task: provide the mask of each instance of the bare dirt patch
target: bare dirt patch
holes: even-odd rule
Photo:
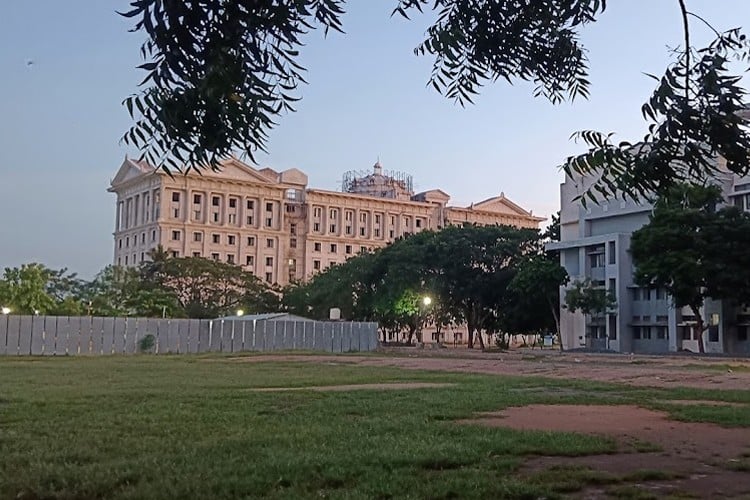
[[[416,382],[412,383],[390,383],[368,384],[352,384],[344,385],[322,386],[292,387],[260,388],[249,389],[250,392],[276,392],[299,391],[334,392],[341,392],[363,390],[400,390],[417,389],[434,388],[451,387],[457,385],[450,383],[421,383]]]
[[[750,494],[750,475],[745,472],[728,470],[726,464],[740,456],[750,447],[750,432],[747,428],[730,429],[707,423],[686,423],[669,420],[665,413],[632,406],[617,405],[609,406],[585,405],[531,405],[523,407],[514,407],[498,412],[480,414],[476,419],[462,421],[459,423],[505,427],[523,430],[544,430],[607,435],[617,439],[624,453],[569,458],[541,457],[530,460],[525,464],[529,472],[538,472],[554,466],[584,466],[600,471],[621,475],[635,474],[639,471],[665,471],[680,475],[680,479],[655,482],[645,481],[638,486],[659,495],[677,492],[690,492],[701,498],[743,497]],[[634,453],[639,444],[652,443],[661,448],[660,452]],[[587,499],[607,496],[604,490],[588,491]]]
[[[663,403],[672,405],[685,406],[713,406],[736,407],[742,407],[747,406],[740,403],[723,401],[699,400],[673,400],[664,400]]]
[[[267,354],[233,358],[233,362],[250,362],[287,361],[321,363],[342,363],[367,366],[389,366],[408,369],[524,376],[535,376],[569,380],[576,379],[615,383],[646,387],[683,387],[730,390],[746,390],[750,385],[750,362],[746,359],[731,360],[724,358],[715,359],[682,356],[612,355],[599,355],[545,351],[535,351],[532,357],[528,351],[515,351],[504,353],[484,353],[479,351],[463,349],[447,349],[437,350],[402,348],[385,350],[380,356]],[[714,369],[729,362],[749,369],[728,371]]]

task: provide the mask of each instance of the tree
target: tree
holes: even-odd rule
[[[663,288],[668,292],[677,308],[689,307],[696,319],[694,326],[700,352],[704,351],[702,336],[706,328],[702,308],[706,299],[729,300],[739,303],[750,303],[750,234],[750,216],[735,207],[716,208],[723,201],[720,188],[713,186],[680,185],[673,188],[659,199],[654,208],[649,223],[634,233],[631,242],[631,250],[636,268],[635,278],[638,285]]]
[[[506,330],[533,333],[548,331],[553,328],[560,339],[560,322],[559,318],[560,296],[560,287],[568,283],[569,277],[564,268],[556,261],[542,254],[531,257],[522,263],[508,286],[512,296],[505,312],[506,324]],[[549,314],[541,314],[541,310],[546,310]],[[563,350],[562,341],[559,348]]]
[[[0,285],[0,305],[7,307],[17,314],[46,314],[55,307],[55,300],[50,294],[48,289],[50,280],[55,273],[41,264],[35,263],[23,264],[20,268],[5,268]]]
[[[298,60],[301,36],[316,27],[341,32],[345,0],[244,0],[163,2],[159,0],[134,0],[125,16],[135,20],[134,31],[144,31],[147,39],[140,51],[146,62],[139,67],[146,72],[141,91],[124,101],[135,124],[124,136],[125,142],[137,146],[148,161],[166,169],[217,167],[220,159],[238,150],[248,154],[265,149],[267,135],[281,114],[292,110],[304,71]],[[684,30],[684,47],[675,51],[677,60],[658,81],[657,88],[642,112],[651,125],[642,145],[611,143],[612,134],[584,131],[575,136],[591,147],[588,153],[570,158],[563,164],[568,174],[597,174],[598,181],[584,195],[591,199],[621,193],[633,196],[649,196],[687,178],[706,178],[715,173],[715,156],[723,155],[731,172],[742,174],[750,172],[750,136],[747,119],[739,116],[745,94],[728,63],[733,59],[750,60],[747,38],[737,29],[717,34],[716,42],[698,51],[690,43],[690,18],[705,20],[689,10],[685,0],[677,0]],[[394,13],[406,18],[424,10],[436,10],[438,18],[414,53],[435,57],[430,82],[435,90],[465,106],[486,82],[523,80],[535,83],[534,94],[555,102],[589,96],[588,61],[579,37],[583,28],[596,21],[606,8],[606,0],[496,0],[397,0]]]
[[[588,278],[581,280],[577,280],[573,283],[572,287],[567,290],[565,296],[565,306],[569,311],[574,312],[579,311],[586,315],[597,316],[605,313],[615,308],[617,304],[615,292],[598,286]]]
[[[183,314],[190,318],[215,318],[220,316],[234,314],[236,310],[241,309],[248,313],[268,312],[279,309],[277,292],[271,289],[252,274],[235,265],[198,257],[166,259],[152,277],[151,285],[167,292],[173,297]]]

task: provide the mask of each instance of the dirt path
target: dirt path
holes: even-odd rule
[[[616,438],[623,453],[566,458],[554,457],[538,457],[526,462],[526,472],[539,472],[554,466],[581,466],[621,476],[659,472],[675,475],[680,478],[663,481],[644,481],[637,483],[638,487],[662,495],[679,492],[689,492],[700,498],[750,498],[750,473],[732,470],[728,466],[750,450],[750,430],[743,428],[724,428],[710,423],[688,423],[672,421],[664,413],[632,406],[560,405],[530,405],[510,408],[499,412],[478,415],[476,419],[462,421],[463,424],[495,426],[526,430],[540,430],[574,432],[611,436]],[[658,445],[663,450],[653,453],[634,453],[633,444],[644,442]],[[586,498],[606,497],[605,491],[595,489],[587,492]]]
[[[234,359],[245,362],[283,361],[351,363],[366,366],[389,366],[407,369],[478,373],[488,374],[536,376],[560,379],[577,379],[619,383],[637,386],[664,387],[688,387],[706,389],[724,389],[747,390],[750,386],[750,360],[691,358],[679,356],[672,357],[604,355],[562,354],[545,351],[518,352],[498,354],[488,354],[463,350],[442,350],[438,351],[407,349],[396,352],[386,352],[382,356],[330,355],[255,355]],[[730,370],[724,366],[734,366]]]

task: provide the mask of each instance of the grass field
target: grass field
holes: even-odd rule
[[[615,452],[617,443],[605,437],[460,425],[453,422],[479,412],[535,403],[571,403],[635,404],[668,410],[677,419],[718,423],[729,426],[750,426],[750,407],[669,406],[668,399],[694,399],[750,403],[749,391],[715,391],[688,389],[647,389],[588,382],[411,371],[390,368],[289,362],[245,363],[222,357],[139,356],[86,358],[0,358],[0,498],[32,499],[145,498],[404,498],[554,498],[593,485],[617,485],[617,491],[628,491],[629,483],[659,471],[643,471],[640,477],[620,477],[578,468],[555,468],[538,473],[521,473],[518,469],[526,456],[572,456]],[[255,388],[401,382],[452,382],[452,387],[388,391],[372,390],[337,392],[254,392]]]

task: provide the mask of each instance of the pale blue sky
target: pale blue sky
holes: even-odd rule
[[[301,57],[309,72],[297,113],[285,116],[271,136],[268,155],[259,155],[259,164],[277,169],[297,167],[309,174],[311,186],[338,190],[343,171],[369,168],[379,156],[385,168],[412,173],[417,190],[440,188],[451,194],[453,203],[466,204],[501,193],[544,217],[557,210],[560,175],[557,167],[566,156],[582,150],[567,138],[576,130],[591,128],[618,132],[623,138],[637,139],[645,130],[639,109],[654,85],[642,72],[662,73],[669,59],[667,46],[677,46],[681,39],[681,23],[677,0],[614,0],[599,22],[587,28],[582,36],[590,51],[593,89],[591,100],[556,106],[532,97],[530,84],[499,84],[486,88],[475,106],[463,109],[426,88],[431,60],[414,56],[412,50],[420,40],[430,17],[417,17],[413,22],[388,17],[396,0],[351,0],[344,23],[347,35],[312,33]],[[3,0],[0,23],[0,268],[37,260],[56,268],[65,266],[87,277],[111,262],[114,198],[105,190],[127,150],[117,142],[130,123],[120,101],[136,89],[141,35],[128,33],[129,23],[114,13],[127,7],[126,0]],[[721,30],[750,24],[750,0],[688,0],[689,6]],[[707,41],[711,33],[693,19],[695,39]]]

